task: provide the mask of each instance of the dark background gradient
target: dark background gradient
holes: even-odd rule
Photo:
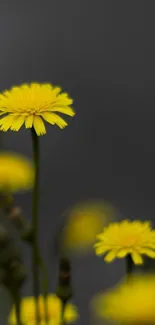
[[[103,198],[112,202],[119,209],[120,214],[128,217],[133,216],[144,219],[154,219],[155,211],[155,132],[154,127],[155,109],[155,38],[154,1],[136,0],[39,0],[15,1],[1,0],[0,7],[0,91],[13,85],[31,81],[46,82],[61,85],[64,90],[68,91],[75,101],[76,117],[69,120],[69,126],[63,130],[47,125],[47,135],[40,138],[41,152],[40,224],[40,236],[41,248],[51,268],[50,275],[51,290],[53,290],[56,277],[56,259],[53,252],[53,243],[55,235],[60,223],[60,214],[70,205],[78,201],[90,198]],[[81,318],[79,324],[88,325],[90,321],[89,309],[88,304],[92,295],[96,292],[115,283],[124,273],[124,261],[115,262],[113,266],[104,264],[102,259],[92,256],[78,258],[73,259],[73,282],[75,294],[74,299],[80,310]],[[32,157],[32,151],[30,133],[23,128],[19,133],[13,132],[3,133],[3,147]],[[22,206],[27,217],[31,220],[31,193],[18,195],[17,200]],[[9,308],[9,303],[6,292],[2,288],[2,302],[0,306],[1,324],[6,325],[6,318]],[[23,295],[31,295],[31,277],[23,289]],[[30,268],[30,250],[24,246],[25,261]]]

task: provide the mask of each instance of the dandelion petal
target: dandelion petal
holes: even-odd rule
[[[152,258],[155,258],[155,251],[154,251],[150,249],[146,248],[147,249],[142,249],[141,252],[141,254],[144,254]]]
[[[11,126],[11,130],[16,131],[18,131],[21,127],[23,124],[25,120],[25,116],[23,115],[22,115],[17,118],[16,119],[12,124]]]
[[[1,128],[0,129],[3,131],[8,131],[11,126],[13,123],[18,117],[17,115],[8,115],[6,116],[1,119],[0,118],[0,122]]]
[[[49,123],[53,125],[56,123],[53,121],[53,115],[50,113],[46,112],[41,115],[43,119],[47,121]]]
[[[32,128],[33,122],[33,115],[28,115],[25,120],[25,127],[28,128]]]
[[[73,117],[75,114],[74,110],[70,107],[62,107],[64,106],[60,107],[54,106],[55,107],[51,108],[51,113],[53,111],[54,112],[58,112],[69,116]]]
[[[98,246],[100,247],[95,247],[96,253],[96,255],[100,256],[106,253],[110,248],[111,247],[102,247]]]
[[[120,249],[117,254],[117,257],[120,258],[124,258],[128,253],[129,252],[125,249]]]
[[[54,113],[43,113],[42,116],[45,120],[51,124],[54,124],[52,125],[56,124],[62,129],[67,126],[67,122],[62,119],[61,117]]]
[[[140,254],[135,251],[131,253],[132,258],[134,263],[138,265],[139,264],[143,264],[143,260]]]
[[[105,261],[110,263],[111,262],[116,258],[117,254],[117,250],[111,250],[105,257],[104,259]]]
[[[36,116],[34,116],[34,118],[33,125],[37,135],[39,136],[47,133],[46,132],[45,126],[41,118],[42,117]]]

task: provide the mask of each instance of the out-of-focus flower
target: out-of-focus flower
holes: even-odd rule
[[[112,321],[117,321],[123,324],[155,324],[155,310],[154,306],[155,300],[155,275],[151,274],[149,275],[132,275],[129,280],[124,281],[111,290],[105,293],[100,293],[93,299],[92,304],[93,308],[99,317],[108,319]]]
[[[107,227],[104,228],[102,233],[96,237],[98,241],[95,245],[96,254],[100,256],[101,255],[107,254],[104,259],[107,262],[111,262],[117,258],[123,258],[129,254],[131,254],[132,259],[135,264],[143,264],[142,254],[149,256],[151,258],[155,258],[155,232],[152,228],[150,222],[133,221],[125,220],[121,221],[123,222],[117,223],[112,223]]]
[[[61,301],[56,295],[52,294],[49,294],[47,298],[48,315],[49,321],[49,325],[57,325],[61,324],[61,319],[62,305]],[[28,298],[23,298],[21,302],[21,320],[22,324],[29,325],[35,325],[36,323],[35,304],[34,297],[26,297]],[[71,304],[67,304],[65,308],[64,315],[64,319],[65,323],[71,323],[75,321],[78,317],[76,307]],[[40,322],[40,324],[38,325],[42,325],[46,324],[45,320],[44,303],[42,295],[41,297],[40,295],[39,300]],[[12,325],[17,325],[16,317],[15,313],[15,309],[14,305],[9,318],[9,324]]]
[[[29,189],[29,188],[33,187],[34,177],[34,168],[33,166],[28,159],[18,154],[7,152],[1,152],[0,155],[0,191],[8,193],[23,190]]]
[[[67,93],[61,93],[61,88],[48,84],[31,83],[29,84],[25,84],[18,86],[13,87],[9,90],[3,92],[0,96],[0,115],[7,115],[0,120],[1,130],[3,131],[7,131],[10,129],[13,131],[18,131],[25,122],[26,129],[34,127],[34,128],[38,136],[46,134],[45,126],[43,120],[44,120],[53,125],[57,124],[56,125],[62,129],[67,126],[67,122],[66,122],[56,113],[61,113],[70,116],[74,116],[75,114],[71,106],[74,101],[69,97]]]
[[[109,217],[114,213],[114,209],[106,203],[98,201],[88,201],[75,206],[70,210],[66,225],[64,229],[63,236],[63,242],[66,249],[72,251],[77,251],[84,252],[90,249],[95,242],[96,236],[103,228],[103,227],[107,222]]]

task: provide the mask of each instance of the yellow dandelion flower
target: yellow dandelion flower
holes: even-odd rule
[[[61,320],[61,314],[62,308],[61,301],[56,295],[52,294],[49,294],[47,298],[47,305],[48,311],[49,325],[59,325]],[[21,320],[22,324],[27,325],[34,325],[36,324],[36,320],[35,305],[34,297],[26,297],[28,298],[23,298],[21,302]],[[75,321],[78,317],[76,308],[75,306],[71,304],[67,304],[64,313],[64,319],[65,323],[71,323]],[[39,300],[40,320],[40,324],[38,325],[42,325],[46,324],[45,320],[44,303],[42,295],[41,297],[40,295]],[[17,325],[16,317],[15,312],[15,307],[13,306],[9,319],[9,324],[12,325]]]
[[[32,164],[31,164],[29,160],[21,155],[9,152],[1,152],[0,155],[0,191],[3,192],[9,193],[28,189],[32,187],[33,187],[34,177],[34,168]]]
[[[86,252],[92,247],[96,240],[96,236],[103,228],[109,216],[113,212],[114,214],[114,209],[109,205],[103,202],[97,201],[88,201],[77,205],[70,210],[67,222],[66,221],[66,226],[63,233],[63,243],[65,248],[74,251]]]
[[[93,308],[100,318],[107,318],[108,320],[121,322],[121,324],[155,324],[155,275],[132,275],[129,281],[124,281],[111,290],[105,293],[100,293],[93,299],[92,304]]]
[[[70,116],[74,116],[75,114],[71,106],[73,101],[67,93],[61,93],[61,88],[48,84],[31,83],[29,84],[25,84],[18,86],[13,87],[9,90],[3,92],[0,96],[0,115],[7,115],[0,119],[0,130],[4,131],[8,131],[9,129],[13,131],[19,131],[19,130],[25,122],[26,129],[30,128],[34,128],[38,136],[46,134],[45,126],[43,120],[44,120],[53,125],[57,124],[56,125],[62,129],[67,126],[67,122],[61,117],[56,113],[61,113]]]
[[[107,254],[104,259],[107,262],[111,262],[117,258],[123,258],[129,254],[131,254],[132,259],[135,264],[143,264],[142,254],[149,256],[151,258],[155,258],[155,232],[152,228],[150,222],[132,221],[125,220],[119,223],[112,223],[107,227],[105,227],[102,233],[97,236],[97,242],[95,245],[96,254],[100,256],[101,255]]]

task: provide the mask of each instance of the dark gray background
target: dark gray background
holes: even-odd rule
[[[45,82],[50,82],[61,85],[75,100],[76,117],[70,120],[68,128],[62,131],[52,126],[47,126],[48,134],[40,139],[41,147],[40,231],[41,246],[48,262],[50,256],[51,272],[50,270],[51,290],[55,281],[55,260],[51,249],[54,236],[59,225],[59,215],[71,204],[89,198],[104,198],[112,202],[120,211],[122,215],[154,220],[155,208],[154,200],[155,190],[155,133],[154,129],[155,81],[154,1],[136,0],[41,0],[14,1],[0,0],[0,89],[3,90],[15,84],[32,81]],[[73,282],[75,293],[75,302],[79,307],[81,315],[80,324],[89,324],[88,302],[94,293],[116,282],[124,272],[124,262],[114,262],[114,267],[104,264],[102,259],[91,256],[81,258],[76,258],[73,262]],[[4,147],[20,152],[32,158],[32,150],[29,131],[22,129],[20,133],[11,132],[3,135]],[[27,217],[31,219],[31,193],[17,197],[23,208]],[[31,279],[24,287],[24,294],[28,296],[31,292]],[[28,248],[25,248],[25,262],[30,265]],[[5,304],[6,314],[9,307]],[[2,311],[5,307],[0,304]]]

